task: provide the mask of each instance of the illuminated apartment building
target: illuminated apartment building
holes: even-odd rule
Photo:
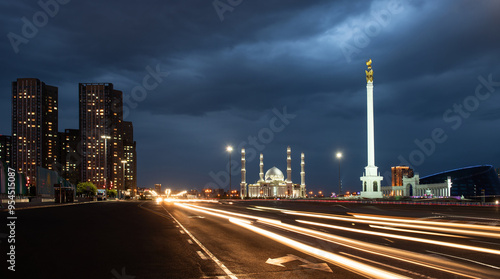
[[[137,189],[137,161],[136,146],[136,142],[133,137],[133,123],[128,121],[123,121],[123,144],[124,152],[125,170],[124,168],[125,174],[125,180],[124,189],[130,189],[134,190]]]
[[[11,166],[12,139],[11,136],[1,135],[0,136],[0,161],[4,162],[9,166]]]
[[[79,125],[80,129],[82,162],[81,169],[81,181],[86,181],[94,183],[99,188],[103,188],[106,184],[107,188],[123,189],[123,173],[122,160],[124,160],[123,146],[122,117],[122,92],[113,89],[113,84],[109,83],[79,83]]]
[[[16,81],[12,82],[12,165],[17,171],[26,174],[28,186],[36,186],[37,167],[40,167],[55,171],[57,162],[58,112],[58,88],[56,87],[47,85],[36,78],[20,78]]]

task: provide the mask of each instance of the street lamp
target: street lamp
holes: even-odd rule
[[[232,169],[231,164],[231,153],[233,149],[232,146],[227,146],[226,150],[228,151],[229,155],[229,178],[230,182],[229,184],[229,188],[230,198],[231,196],[231,167]]]
[[[106,135],[102,135],[101,138],[105,140],[104,165],[104,187],[106,190],[107,186],[107,140],[110,139],[111,139],[111,137]]]
[[[339,160],[339,197],[341,194],[341,175],[340,170],[341,162],[342,154],[341,152],[337,152],[336,156]]]
[[[125,165],[127,162],[126,160],[122,160],[121,162],[123,166],[122,168],[123,176],[123,180],[122,187],[123,185],[122,189],[125,190],[126,190],[126,180],[125,169]]]

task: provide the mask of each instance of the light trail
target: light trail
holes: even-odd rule
[[[392,227],[380,226],[372,225],[368,225],[371,227],[381,229],[397,231],[411,233],[418,234],[422,234],[447,237],[463,238],[467,238],[468,237],[454,235],[448,234],[436,233],[424,231],[411,230],[407,229],[401,229]]]
[[[369,278],[410,278],[401,275],[383,270],[336,254],[320,249],[314,247],[277,234],[254,226],[248,221],[235,218],[230,218],[229,221],[240,226],[281,243],[285,245],[333,264],[355,273],[362,275]]]
[[[405,219],[401,218],[391,217],[389,218],[376,215],[362,214],[352,214],[354,217],[362,219],[375,220],[387,221],[396,222],[416,224],[432,225],[441,226],[460,228],[480,230],[484,230],[500,232],[500,227],[489,226],[473,224],[454,223],[446,222],[427,221],[412,219],[405,218]]]
[[[500,270],[500,267],[487,264],[473,260],[468,259],[466,258],[450,255],[437,252],[433,251],[431,251],[427,250],[427,252],[444,256],[449,257],[456,258],[462,260],[471,262],[477,264],[485,266],[491,268]]]
[[[176,205],[184,208],[227,219],[231,222],[245,228],[272,239],[285,245],[305,253],[321,259],[355,273],[371,278],[409,278],[395,273],[385,271],[381,269],[355,261],[345,257],[320,249],[314,247],[274,233],[270,231],[254,226],[250,221],[218,213],[211,211],[216,211],[220,212],[220,210],[191,205],[181,204],[176,204]],[[240,215],[254,219],[257,217],[244,214],[239,214],[231,212],[225,212],[230,215]],[[260,220],[275,221],[270,219],[264,218],[263,219],[257,218]]]
[[[481,231],[463,230],[448,228],[436,227],[439,226],[451,226],[456,225],[461,228],[465,226],[470,229],[487,230],[500,230],[500,228],[481,225],[475,225],[451,223],[447,223],[431,221],[410,220],[397,218],[386,218],[378,217],[377,220],[385,220],[381,221],[359,219],[361,215],[355,215],[356,218],[336,215],[324,214],[305,212],[285,210],[281,210],[280,212],[292,215],[309,217],[327,219],[349,222],[353,222],[371,224],[410,228],[451,233],[456,234],[476,236],[492,238],[500,238],[500,233],[494,233]],[[427,226],[411,224],[412,223],[417,223],[430,225],[434,226]],[[396,223],[401,220],[405,223]]]
[[[177,204],[180,206],[189,210],[193,210],[223,218],[236,220],[254,226],[248,221],[230,217],[235,216],[258,221],[257,222],[276,227],[283,230],[286,230],[292,233],[297,233],[320,240],[333,243],[361,251],[421,266],[428,268],[453,274],[460,276],[472,278],[477,278],[478,274],[482,274],[486,278],[490,277],[494,278],[488,271],[482,270],[469,266],[463,264],[459,264],[447,259],[436,258],[431,256],[370,243],[364,242],[320,232],[314,230],[292,225],[282,223],[277,220],[250,215],[231,212],[210,208],[193,205]],[[272,232],[259,228],[267,234]]]
[[[400,239],[410,241],[436,245],[443,246],[460,249],[473,251],[487,253],[491,254],[500,255],[500,250],[497,250],[472,246],[446,242],[427,239],[397,235],[393,234],[382,233],[371,231],[367,231],[328,224],[313,222],[302,220],[295,220],[301,223],[324,227],[347,231],[378,236],[392,238]]]

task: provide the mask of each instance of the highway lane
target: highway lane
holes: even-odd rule
[[[499,238],[500,232],[497,209],[472,208],[478,214],[485,217],[474,216],[470,208],[462,208],[449,212],[450,208],[375,206],[348,205],[331,206],[277,202],[257,202],[235,201],[230,204],[201,203],[197,204],[186,203],[164,204],[166,211],[174,211],[180,223],[186,222],[186,229],[193,228],[195,236],[202,235],[205,242],[219,241],[217,237],[227,231],[234,239],[234,227],[241,227],[255,234],[248,237],[258,239],[257,244],[265,237],[295,250],[291,254],[301,252],[327,262],[336,275],[340,269],[351,274],[343,273],[340,278],[347,278],[354,275],[359,276],[386,278],[392,276],[405,276],[415,278],[500,278],[499,260],[500,256]],[[235,250],[230,250],[231,245],[227,244],[226,253],[238,253],[248,245],[241,245]],[[219,234],[203,235],[216,226]],[[208,218],[212,220],[209,226],[198,221]],[[301,209],[316,210],[310,214]],[[238,262],[236,270],[246,262]],[[444,215],[438,212],[445,210],[448,214]],[[389,217],[380,213],[391,213]],[[470,222],[471,217],[479,218]],[[329,215],[317,214],[330,212]],[[203,216],[195,218],[185,216]],[[413,218],[402,218],[406,215]],[[294,241],[298,243],[290,245]]]
[[[280,201],[235,201],[219,203],[197,202],[102,202],[79,205],[21,210],[16,211],[16,272],[7,274],[11,278],[264,278],[500,278],[500,241],[498,208],[395,205],[303,203]],[[8,243],[1,237],[2,275],[6,269],[5,258]],[[6,235],[5,227],[1,227],[0,236]],[[6,212],[2,212],[0,218],[6,220]]]
[[[139,208],[140,202],[121,202],[109,201],[88,204],[20,210],[16,211],[17,220],[15,234],[16,272],[7,271],[6,253],[8,248],[6,239],[0,239],[1,255],[0,254],[1,266],[0,278],[87,278],[125,279],[156,278],[209,278],[221,273],[213,263],[200,259],[192,245],[186,242],[173,221]],[[1,235],[6,235],[5,224],[0,230]],[[0,217],[6,221],[7,213],[1,212]]]

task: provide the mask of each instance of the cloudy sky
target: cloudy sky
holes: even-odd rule
[[[78,128],[78,82],[108,82],[124,92],[126,121],[133,121],[138,153],[138,186],[152,186],[155,182],[176,189],[210,186],[228,188],[227,174],[229,158],[225,148],[229,144],[247,149],[247,182],[258,181],[258,153],[263,152],[265,170],[274,166],[286,171],[286,146],[292,146],[292,180],[300,182],[300,153],[304,151],[306,159],[306,182],[308,189],[335,192],[338,188],[338,161],[333,154],[342,151],[341,174],[344,190],[360,191],[360,178],[367,163],[366,144],[366,59],[373,59],[376,163],[382,176],[394,165],[410,164],[421,176],[460,167],[487,163],[500,168],[500,41],[500,0],[399,1],[287,1],[283,0],[149,1],[92,1],[60,0],[25,1],[0,0],[0,19],[2,64],[0,78],[0,133],[11,135],[11,82],[21,77],[34,77],[59,88],[59,131]],[[233,165],[232,188],[236,188],[240,181],[239,149],[232,152]]]

